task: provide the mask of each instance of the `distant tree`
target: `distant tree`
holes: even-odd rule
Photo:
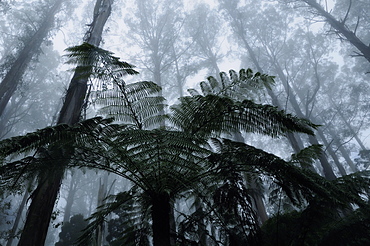
[[[297,99],[293,93],[287,77],[283,70],[278,58],[282,55],[281,51],[285,44],[287,33],[290,29],[286,24],[290,23],[288,20],[289,16],[278,12],[271,5],[268,9],[273,12],[261,13],[259,14],[264,17],[265,21],[260,20],[255,13],[264,9],[262,8],[249,2],[244,5],[238,5],[238,1],[220,1],[221,5],[232,28],[237,41],[248,51],[248,55],[250,59],[259,72],[263,73],[262,66],[270,67],[278,76],[280,82],[279,85],[282,86],[286,96],[284,105],[274,90],[268,88],[268,93],[274,105],[285,109],[288,101],[295,113],[301,117],[307,117],[303,112]],[[335,179],[335,175],[329,162],[325,155],[321,155],[319,159],[323,170],[324,176],[331,180]],[[297,153],[304,147],[304,143],[299,135],[288,133],[287,136],[293,148]],[[309,136],[309,140],[310,144],[315,145],[320,144],[316,136]],[[269,28],[272,30],[266,33],[261,31]],[[256,16],[256,18],[247,18],[247,16]],[[256,48],[252,44],[252,40],[257,46]],[[269,18],[272,18],[271,23],[269,22]],[[254,28],[256,24],[259,28]],[[271,27],[275,24],[275,28]],[[261,53],[264,55],[259,55]]]
[[[88,222],[84,219],[82,214],[78,214],[73,216],[72,216],[69,221],[64,222],[60,232],[59,235],[59,241],[54,245],[57,246],[69,246],[76,245],[77,239],[82,235],[83,231],[83,230],[88,224]]]
[[[132,13],[125,19],[127,24],[130,29],[127,35],[134,46],[138,46],[140,51],[133,56],[133,62],[139,67],[143,67],[142,74],[148,77],[164,89],[161,93],[171,93],[171,88],[175,87],[176,92],[182,89],[177,87],[182,87],[184,83],[183,78],[187,77],[187,73],[192,74],[194,67],[189,63],[188,67],[182,70],[182,67],[186,65],[179,61],[185,61],[180,58],[184,55],[193,61],[192,56],[186,56],[186,52],[188,51],[190,44],[182,43],[182,36],[185,19],[182,6],[182,0],[171,1],[167,0],[163,1],[157,1],[139,0],[135,2],[135,6]],[[180,95],[177,92],[176,94],[176,98]]]
[[[208,4],[203,3],[196,6],[187,16],[188,20],[186,23],[186,31],[192,39],[194,43],[193,45],[195,50],[194,55],[196,57],[201,61],[200,65],[209,70],[209,74],[216,77],[221,73],[219,66],[220,63],[227,53],[225,45],[224,34],[223,32],[225,23],[221,19],[216,10],[211,8]]]
[[[3,125],[0,130],[0,137],[4,137],[8,132],[7,127],[11,127],[14,119],[18,121],[22,111],[27,111],[19,109],[25,102],[25,97],[18,98],[18,101],[15,97],[15,93],[22,83],[22,78],[24,77],[25,73],[30,66],[32,59],[36,59],[40,52],[41,46],[54,25],[54,19],[56,14],[59,10],[64,0],[57,0],[50,3],[47,7],[46,14],[42,14],[43,18],[37,23],[36,30],[25,30],[24,44],[21,45],[22,48],[18,51],[14,58],[10,51],[4,56],[8,58],[3,60],[3,68],[6,72],[0,84],[0,125]],[[11,108],[6,112],[7,105]]]
[[[63,0],[56,0],[54,4],[50,7],[49,11],[46,15],[40,26],[31,37],[20,52],[17,58],[14,62],[4,78],[0,84],[0,118],[3,114],[6,106],[16,90],[26,69],[30,62],[32,58],[36,55],[39,50],[42,43],[53,25],[54,17],[57,12],[62,4]]]
[[[340,17],[335,17],[327,7],[320,2],[322,1],[312,0],[297,0],[293,1],[289,0],[285,2],[294,2],[303,3],[307,5],[311,10],[310,12],[317,16],[321,17],[325,21],[330,25],[334,33],[338,35],[339,38],[347,41],[353,46],[357,49],[356,56],[361,56],[365,58],[370,63],[370,48],[365,41],[368,41],[369,37],[366,30],[363,34],[361,32],[366,29],[369,23],[368,16],[366,10],[370,8],[369,2],[365,1],[336,1],[340,9],[336,9],[339,13]]]

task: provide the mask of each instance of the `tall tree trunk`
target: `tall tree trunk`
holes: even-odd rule
[[[180,56],[178,55],[176,50],[174,44],[172,44],[172,51],[174,58],[174,62],[176,78],[176,84],[178,92],[178,96],[181,97],[183,97],[183,90],[184,80],[181,75],[179,63],[179,58]]]
[[[99,207],[103,205],[105,202],[104,198],[105,199],[108,195],[109,194],[108,185],[108,173],[104,173],[103,182],[101,177],[100,179],[99,184],[99,187],[97,199],[97,206],[98,210],[100,209]],[[102,223],[98,225],[98,227],[96,231],[96,241],[94,245],[99,246],[103,245],[104,234],[105,226],[103,221]]]
[[[58,194],[59,188],[61,184],[61,177],[63,177],[64,172],[62,168],[54,168],[51,162],[49,167],[53,168],[53,171],[41,173],[39,176],[38,186],[31,196],[32,200],[27,214],[27,218],[22,232],[20,240],[18,244],[20,246],[33,246],[44,245],[50,221],[56,198],[56,194]]]
[[[359,50],[362,56],[370,62],[370,46],[367,45],[357,37],[355,33],[347,28],[344,21],[339,21],[334,18],[331,14],[324,10],[322,6],[315,0],[302,0],[308,5],[316,10],[318,14],[325,18],[327,22],[328,23],[339,33],[343,35],[347,40],[348,41]]]
[[[348,153],[348,150],[345,149],[343,145],[336,136],[338,135],[333,131],[334,130],[329,129],[329,132],[334,141],[335,145],[336,143],[337,148],[346,162],[349,166],[351,168],[352,172],[356,172],[359,171],[350,157]],[[334,152],[336,152],[335,150]]]
[[[340,162],[336,154],[332,148],[331,144],[327,139],[325,135],[321,129],[317,129],[319,130],[317,131],[320,138],[324,144],[325,147],[327,151],[332,158],[334,162],[334,163],[337,167],[341,176],[343,176],[347,175],[347,174],[343,166]]]
[[[167,194],[153,194],[151,198],[152,200],[152,205],[151,212],[152,218],[153,240],[153,246],[171,246],[171,240],[170,217],[171,209],[170,196]]]
[[[18,123],[22,116],[26,115],[29,108],[24,110],[21,106],[25,103],[26,99],[26,97],[22,97],[18,100],[17,101],[15,97],[10,98],[10,99],[8,104],[2,115],[0,117],[0,139],[5,139],[7,136],[11,131],[14,125]]]
[[[162,74],[162,67],[158,53],[159,52],[155,52],[153,55],[154,59],[153,60],[154,65],[153,76],[154,82],[158,85],[162,87],[162,89],[158,94],[160,95],[157,95],[163,97],[163,93]],[[165,114],[165,110],[163,106],[160,106],[159,115],[163,115]],[[160,127],[163,128],[165,127],[165,123],[164,119],[160,121]],[[157,46],[156,50],[160,49]]]
[[[25,45],[18,57],[13,64],[11,68],[7,73],[0,85],[0,119],[3,114],[6,106],[16,90],[23,75],[31,60],[39,50],[42,43],[45,38],[52,27],[54,22],[54,17],[58,10],[59,10],[63,0],[56,0],[54,4],[50,9],[45,18],[38,29]]]
[[[340,162],[334,150],[332,149],[331,144],[327,139],[327,138],[322,130],[323,129],[318,128],[317,131],[318,135],[324,144],[325,148],[326,147],[327,151],[332,158],[339,171],[340,175],[342,176],[346,175],[346,172],[343,166]],[[301,90],[300,90],[295,86],[293,85],[294,90],[287,84],[288,90],[292,91],[295,91],[296,94],[301,101],[304,102],[304,96]],[[332,176],[331,172],[332,168],[329,169],[327,165],[323,166],[324,175],[329,179],[335,179],[333,178],[329,178]],[[311,116],[311,120],[316,121],[315,117]],[[309,140],[312,142],[317,140],[313,139]],[[336,134],[334,134],[333,137],[336,138]],[[280,73],[284,73],[281,70]],[[319,79],[317,83],[320,83]],[[303,115],[302,111],[301,114]]]
[[[57,159],[55,164],[48,169],[44,174],[40,175],[37,188],[32,195],[32,201],[28,213],[25,225],[18,246],[39,246],[44,245],[48,228],[55,203],[62,181],[64,174],[63,164]],[[66,99],[60,113],[58,124],[65,123],[72,125],[78,122],[81,114],[81,110],[86,94],[88,78],[81,76],[77,69],[71,81],[67,92]],[[111,12],[111,6],[114,0],[97,0],[94,11],[94,17],[85,41],[92,45],[99,46],[104,26]],[[49,152],[59,152],[52,148]]]

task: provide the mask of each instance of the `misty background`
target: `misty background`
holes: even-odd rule
[[[272,139],[267,136],[243,134],[244,142],[287,160],[299,150],[312,144],[321,144],[324,154],[313,163],[313,171],[330,180],[360,171],[368,170],[370,160],[370,131],[369,126],[370,100],[370,2],[366,0],[263,0],[259,1],[239,0],[190,1],[172,0],[138,0],[134,1],[114,0],[65,0],[60,2],[53,0],[0,0],[0,80],[0,140],[15,137],[57,124],[70,82],[73,77],[75,64],[68,64],[67,48],[79,45],[88,39],[94,20],[97,2],[110,1],[112,11],[103,28],[102,37],[99,47],[109,51],[122,60],[134,65],[139,74],[125,78],[127,85],[136,81],[152,81],[162,87],[162,95],[169,106],[178,103],[178,98],[189,95],[188,88],[200,89],[199,82],[206,81],[209,75],[221,80],[220,73],[249,68],[256,72],[274,76],[275,84],[254,94],[252,99],[259,103],[268,104],[321,126],[315,130],[315,136],[295,135],[294,140],[283,137]],[[66,169],[50,223],[45,245],[63,245],[61,239],[63,226],[72,224],[71,218],[86,226],[83,221],[94,213],[108,195],[131,189],[131,184],[125,179],[112,173],[88,169]],[[8,190],[0,190],[0,245],[17,245],[31,201],[30,196],[37,185],[35,179],[26,183],[18,184]],[[282,211],[299,210],[286,200],[277,202],[278,197],[268,191],[270,183],[262,178],[260,197],[263,202],[264,212],[259,211],[259,220],[264,221]],[[86,98],[81,115],[82,120],[104,115],[99,110],[102,106],[97,103],[99,92],[113,86],[90,77],[87,84],[90,97]],[[119,216],[118,212],[108,216],[100,232],[96,245],[113,245],[119,226],[114,224]],[[192,211],[193,200],[183,198],[176,201],[174,206],[178,215]],[[9,85],[4,82],[12,69],[16,71]],[[220,245],[232,245],[223,243],[220,235]],[[17,65],[20,56],[23,64]],[[40,39],[38,45],[34,35]],[[31,53],[24,53],[27,48]]]

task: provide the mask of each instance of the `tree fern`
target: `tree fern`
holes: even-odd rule
[[[169,216],[172,204],[178,197],[196,194],[204,203],[208,221],[219,230],[220,235],[225,232],[229,240],[252,241],[257,237],[258,223],[252,207],[251,194],[244,182],[243,173],[253,173],[247,179],[256,179],[260,176],[267,176],[282,189],[295,205],[303,207],[321,199],[342,209],[348,209],[353,203],[362,208],[366,207],[365,200],[360,196],[366,194],[369,180],[363,176],[350,176],[331,182],[308,170],[298,167],[297,163],[309,164],[320,152],[318,147],[313,146],[292,157],[292,161],[286,161],[276,156],[249,145],[220,138],[241,131],[266,135],[273,137],[283,136],[288,132],[299,132],[312,135],[317,125],[279,110],[275,107],[256,103],[250,99],[242,98],[238,92],[261,88],[274,82],[272,77],[247,70],[241,70],[239,74],[231,70],[228,77],[224,72],[220,74],[221,82],[212,77],[200,85],[202,93],[190,89],[190,96],[180,98],[178,104],[171,107],[168,116],[163,114],[164,98],[157,95],[162,88],[151,82],[145,81],[128,84],[123,80],[122,75],[137,73],[131,65],[120,61],[109,52],[86,44],[68,49],[70,62],[79,64],[78,68],[83,76],[89,75],[111,84],[107,89],[96,93],[96,101],[101,107],[100,114],[114,117],[117,121],[114,125],[111,119],[93,118],[75,126],[60,125],[40,130],[26,136],[0,141],[1,157],[5,158],[12,153],[18,154],[45,146],[68,151],[68,155],[58,152],[57,158],[69,157],[63,164],[63,168],[74,167],[85,167],[105,170],[116,174],[130,181],[144,203],[140,204],[151,214],[153,240],[157,245],[159,236],[169,245]],[[52,165],[53,160],[45,161],[48,156],[31,156],[12,162],[4,162],[0,170],[5,179],[22,176],[26,172],[33,172]],[[92,223],[86,230],[85,236],[91,236],[95,227],[102,222],[107,214],[120,207],[124,207],[135,198],[123,195],[100,209],[93,217]],[[170,124],[163,128],[163,120],[167,116]],[[162,235],[162,228],[156,228],[157,224],[166,226]],[[349,196],[347,190],[352,192]]]
[[[224,194],[235,202],[234,211],[238,207],[243,206],[243,212],[234,218],[239,218],[239,223],[246,223],[237,230],[246,230],[244,236],[256,231],[256,220],[251,209],[251,203],[246,192],[246,187],[240,190],[241,178],[235,180],[230,187],[230,178],[243,172],[255,171],[245,165],[234,165],[232,174],[228,168],[222,168],[213,162],[208,141],[211,136],[219,136],[223,133],[232,133],[241,130],[268,135],[275,137],[282,135],[289,131],[295,131],[313,134],[313,130],[316,126],[308,121],[286,114],[272,106],[257,104],[250,100],[236,101],[227,96],[240,82],[235,73],[231,72],[232,79],[228,80],[223,76],[224,87],[218,89],[215,81],[209,77],[210,84],[206,92],[206,84],[202,83],[205,96],[195,93],[191,96],[180,98],[180,104],[171,107],[169,118],[171,124],[167,130],[160,128],[151,130],[149,126],[144,124],[146,115],[152,117],[158,115],[159,110],[154,109],[147,114],[143,113],[141,103],[146,106],[148,96],[152,100],[151,93],[146,90],[154,85],[149,83],[142,87],[145,94],[139,94],[140,90],[129,90],[130,85],[116,83],[112,90],[102,92],[101,97],[98,101],[103,106],[102,111],[115,116],[126,124],[121,131],[117,131],[108,142],[109,155],[106,159],[108,165],[101,168],[109,170],[131,181],[155,202],[158,197],[168,197],[173,199],[187,191],[225,182],[221,187],[214,186],[219,192],[217,203],[223,199]],[[240,72],[240,77],[251,81],[256,82],[261,75],[251,75],[251,70]],[[293,199],[295,192],[300,193],[300,188],[294,189],[288,187],[286,192],[290,194]],[[243,191],[244,196],[231,198],[228,193],[233,194],[237,190]],[[272,168],[265,173],[275,176],[277,172]],[[231,225],[231,221],[222,221],[223,226]],[[224,151],[227,144],[226,140],[220,145]],[[236,144],[227,150],[232,154]],[[222,178],[222,173],[232,175],[227,178]],[[153,104],[154,108],[160,108],[163,104]],[[250,156],[258,153],[255,151],[250,151]],[[216,211],[214,206],[210,202],[210,208]],[[138,82],[135,86],[141,86],[143,82]],[[153,102],[161,102],[161,98],[157,99]],[[259,166],[254,164],[254,169]]]

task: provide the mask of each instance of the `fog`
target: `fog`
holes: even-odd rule
[[[0,245],[38,246],[45,245],[149,245],[160,246],[193,245],[369,245],[369,143],[370,2],[343,0],[260,0],[195,0],[191,1],[147,0],[128,1],[118,0],[0,0]]]

